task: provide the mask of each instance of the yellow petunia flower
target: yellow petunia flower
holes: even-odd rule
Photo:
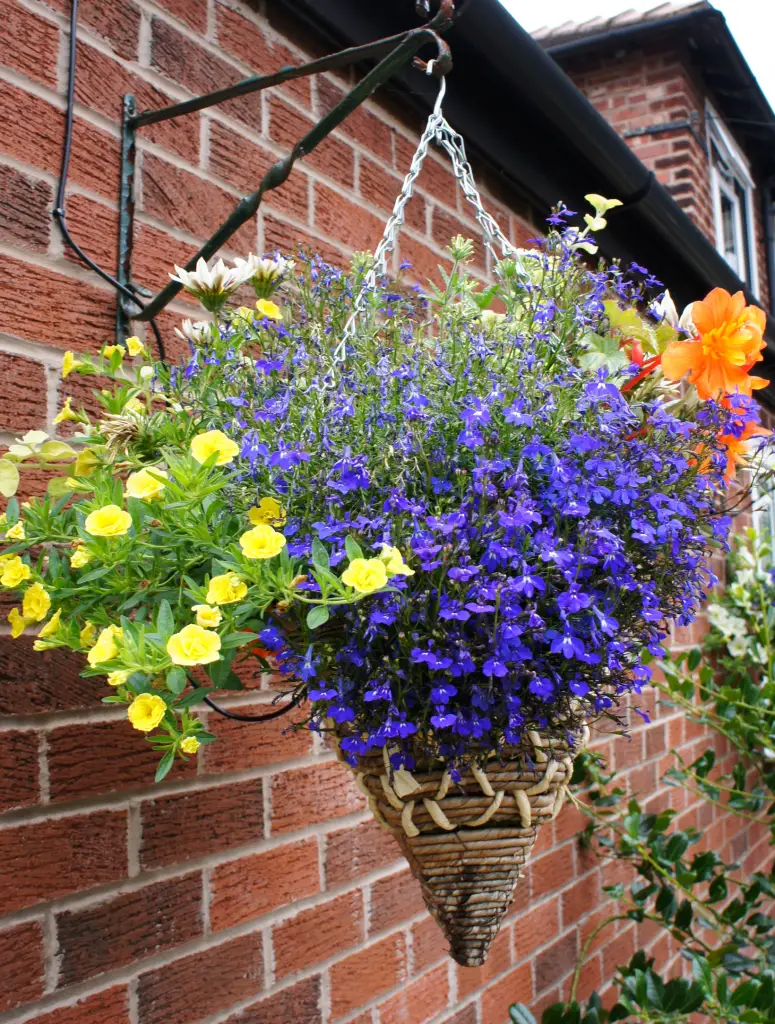
[[[378,558],[367,559],[361,558],[355,558],[350,562],[348,567],[341,576],[342,582],[361,593],[367,594],[375,591],[386,585],[388,580],[387,569],[383,561]]]
[[[128,708],[127,713],[129,720],[135,729],[148,733],[158,726],[164,717],[167,707],[163,699],[156,694],[144,693],[138,695]]]
[[[72,372],[82,365],[80,361],[76,359],[74,353],[68,350],[64,353],[62,367],[61,377],[64,379]]]
[[[117,352],[122,360],[125,353],[124,347],[116,344],[104,346],[103,353],[103,357],[110,359]]]
[[[53,420],[53,425],[58,425],[64,422],[80,422],[80,417],[72,408],[72,399],[69,395],[66,399],[63,407]]]
[[[145,415],[147,411],[147,408],[144,402],[138,397],[134,396],[125,403],[123,407],[123,412],[129,411],[139,415]]]
[[[133,673],[129,670],[116,670],[107,674],[107,680],[108,685],[115,687],[125,684],[131,675]]]
[[[272,526],[283,526],[287,519],[287,514],[285,509],[279,501],[273,497],[262,497],[259,501],[257,506],[252,507],[248,512],[249,521],[254,525],[265,524]]]
[[[248,588],[245,582],[232,570],[224,574],[213,577],[210,581],[206,598],[207,603],[211,605],[221,605],[233,603],[241,600],[246,596]]]
[[[85,648],[91,647],[94,643],[96,635],[96,627],[92,622],[87,620],[84,626],[79,633],[79,640],[82,647]]]
[[[40,630],[38,634],[38,638],[45,638],[54,635],[57,631],[60,623],[62,611],[60,607],[54,614],[44,625]]]
[[[131,336],[126,339],[126,347],[131,357],[135,357],[145,353],[145,348],[143,343],[139,337],[135,336]]]
[[[274,557],[281,552],[286,543],[286,538],[267,524],[259,524],[242,535],[238,540],[246,558],[251,559],[268,559]]]
[[[195,754],[201,745],[195,736],[188,736],[183,739],[180,744],[180,750],[186,754]]]
[[[21,614],[19,608],[13,608],[9,614],[7,620],[11,626],[11,631],[12,638],[16,639],[24,633],[26,627],[29,623]]]
[[[92,475],[95,469],[99,464],[99,458],[91,451],[86,449],[79,452],[74,463],[72,473],[74,477],[88,477]]]
[[[203,665],[220,660],[221,638],[217,633],[203,628],[195,624],[190,624],[169,638],[166,645],[167,651],[174,665],[186,666]]]
[[[99,664],[112,660],[118,655],[119,651],[117,641],[123,637],[123,632],[120,626],[111,625],[101,630],[95,644],[88,652],[87,659],[90,666],[94,667]]]
[[[209,604],[196,604],[192,609],[196,614],[196,624],[203,628],[214,628],[220,625],[223,617],[222,613],[218,607],[214,607]]]
[[[17,541],[25,540],[25,531],[23,522],[19,520],[10,528],[6,532],[6,539],[11,540],[19,540]]]
[[[86,518],[84,528],[90,535],[100,537],[114,537],[123,535],[127,533],[132,524],[131,514],[114,504],[110,504],[90,513]]]
[[[239,452],[239,445],[220,430],[211,430],[197,435],[190,442],[191,453],[196,461],[202,464],[213,454],[217,452],[216,465],[220,466],[232,462]]]
[[[20,556],[14,555],[1,565],[2,571],[0,574],[0,583],[3,587],[10,588],[17,588],[20,583],[30,578],[31,574],[30,566],[23,562]]]
[[[277,304],[270,300],[261,298],[257,300],[256,305],[259,316],[275,321],[281,321],[283,317],[281,309]]]
[[[22,610],[25,618],[31,622],[38,622],[43,620],[47,615],[51,605],[51,600],[49,594],[39,582],[35,582],[28,588],[23,597]]]
[[[405,562],[399,549],[383,542],[379,559],[385,564],[388,574],[408,576],[414,575],[414,571]]]
[[[156,477],[167,477],[166,471],[154,467],[152,471],[144,468],[129,475],[125,484],[126,493],[131,497],[141,499],[145,501],[151,501],[162,493],[166,485]]]
[[[82,547],[80,547],[75,550],[71,556],[70,561],[71,568],[75,569],[84,567],[92,560],[93,556],[89,551]]]

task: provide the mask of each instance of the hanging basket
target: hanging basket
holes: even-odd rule
[[[573,763],[569,744],[530,732],[524,745],[508,748],[485,768],[472,767],[456,784],[441,764],[418,761],[415,771],[391,769],[386,748],[380,753],[360,758],[353,771],[376,819],[394,835],[421,886],[424,902],[448,939],[452,958],[464,967],[482,966],[507,911],[541,825],[552,820],[561,810],[572,773]],[[576,755],[587,742],[587,728],[572,750]]]

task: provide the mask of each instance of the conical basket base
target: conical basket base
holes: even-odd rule
[[[549,742],[532,732],[529,744],[506,751],[498,761],[490,761],[486,771],[474,767],[455,784],[441,766],[420,765],[412,772],[391,770],[385,753],[361,757],[353,771],[376,819],[393,833],[421,886],[426,905],[448,939],[452,957],[463,966],[478,966],[484,963],[536,839],[538,827],[558,814],[572,773],[572,759],[565,743]]]
[[[397,835],[398,842],[420,884],[426,906],[441,928],[449,942],[451,957],[462,966],[477,967],[486,961],[490,946],[499,931],[502,920],[513,899],[516,886],[536,839],[537,828],[478,828],[457,830],[448,834],[445,842],[439,843],[438,836],[432,833],[411,838],[404,835]]]

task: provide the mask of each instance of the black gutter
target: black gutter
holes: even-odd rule
[[[600,235],[601,251],[610,258],[641,262],[668,285],[679,306],[701,297],[714,286],[745,291],[750,302],[755,300],[719,253],[613,129],[544,50],[496,0],[469,0],[447,37],[455,65],[449,79],[445,109],[450,122],[465,136],[471,152],[502,180],[503,184],[527,199],[543,215],[562,198],[572,209],[585,210],[583,195],[591,191],[622,199],[624,206],[610,215],[608,229]],[[332,41],[358,43],[416,24],[413,0],[274,0]],[[394,95],[425,114],[435,95],[435,84],[414,70],[396,79]],[[769,341],[764,374],[775,380],[775,321],[768,317],[767,332]]]

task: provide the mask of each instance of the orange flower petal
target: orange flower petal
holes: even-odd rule
[[[695,342],[674,341],[669,343],[663,354],[661,363],[664,374],[669,379],[675,381],[683,379],[687,374],[701,371],[703,360],[702,346]]]

